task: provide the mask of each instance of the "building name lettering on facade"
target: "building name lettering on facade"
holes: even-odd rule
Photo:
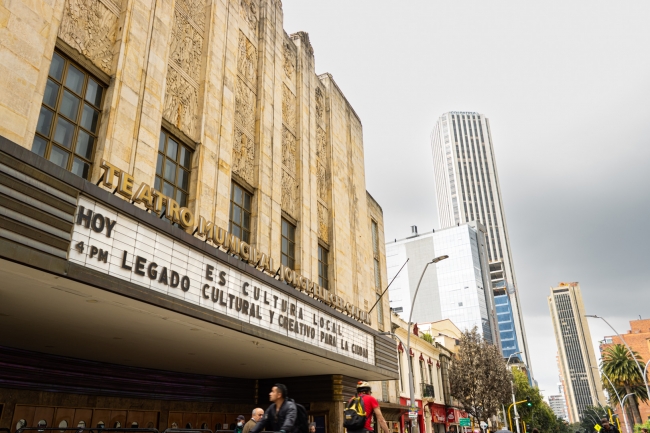
[[[96,269],[100,269],[112,275],[188,301],[262,327],[337,353],[374,364],[374,352],[368,349],[374,347],[373,337],[366,332],[356,329],[308,304],[262,283],[229,266],[220,264],[213,258],[195,252],[169,237],[157,233],[139,223],[135,231],[123,222],[128,219],[120,214],[115,217],[108,209],[100,211],[98,203],[90,206],[79,203],[68,260]]]
[[[288,267],[281,264],[276,267],[273,258],[268,253],[260,251],[200,215],[195,226],[195,217],[190,209],[186,207],[180,207],[176,201],[144,183],[135,188],[134,177],[103,160],[101,166],[104,172],[100,180],[102,185],[134,203],[139,204],[158,215],[163,215],[172,222],[176,223],[184,229],[194,228],[194,233],[221,249],[241,259],[258,270],[274,277],[342,312],[366,324],[371,325],[371,317],[369,313],[347,302],[341,297],[333,293]],[[101,232],[106,225],[106,236],[110,237],[111,223],[108,219],[101,221],[99,217],[79,212],[77,218],[78,225],[82,221],[88,227]]]

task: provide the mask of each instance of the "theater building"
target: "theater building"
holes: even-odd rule
[[[386,281],[382,209],[366,191],[361,121],[330,74],[316,75],[313,49],[305,32],[288,35],[283,28],[282,3],[278,0],[17,0],[0,7],[0,239],[0,428],[67,426],[230,429],[240,413],[248,418],[254,406],[267,406],[270,386],[279,380],[288,386],[290,395],[307,408],[320,433],[342,432],[343,403],[354,391],[357,380],[387,381],[399,378],[396,342],[379,333],[390,329],[389,303],[385,297],[372,309]]]

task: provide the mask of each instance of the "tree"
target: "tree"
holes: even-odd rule
[[[511,375],[507,368],[499,348],[486,342],[478,332],[475,326],[471,331],[467,331],[462,334],[458,353],[453,360],[449,372],[451,396],[459,401],[463,409],[479,421],[486,421],[497,414],[502,404],[506,404],[510,391]]]
[[[604,407],[596,406],[586,406],[583,411],[581,415],[581,427],[587,432],[596,432],[595,427],[596,424],[600,424],[601,418],[609,418],[609,411],[614,412],[613,409],[608,406]],[[614,421],[615,425],[617,423]]]
[[[626,394],[635,393],[626,399],[625,405],[629,408],[633,418],[630,422],[641,425],[642,421],[638,406],[639,400],[646,402],[649,400],[642,376],[634,359],[625,346],[620,344],[609,346],[604,352],[602,358],[601,368],[604,374],[608,376],[622,400]],[[604,377],[603,386],[611,397],[615,395],[614,389]],[[636,359],[643,364],[643,360],[637,352],[633,352]],[[609,399],[616,405],[619,401]]]
[[[547,403],[543,399],[543,397],[537,387],[531,387],[528,380],[528,375],[514,366],[512,371],[515,387],[515,395],[516,401],[523,401],[530,397],[531,407],[524,404],[519,404],[517,408],[520,419],[527,423],[527,431],[532,431],[532,427],[544,432],[560,433],[568,431],[568,425],[565,421],[558,418]]]

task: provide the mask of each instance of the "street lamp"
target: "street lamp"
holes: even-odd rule
[[[517,431],[517,433],[520,433],[519,421],[519,417],[517,409],[514,387],[513,379],[511,377],[511,385],[512,399],[514,408],[515,418],[515,423]],[[512,356],[517,355],[523,353],[520,351],[518,352],[512,353],[508,358],[506,364],[507,367],[512,357]]]
[[[595,315],[585,315],[585,317],[592,318],[598,318],[604,321],[617,335],[625,345],[636,364],[639,370],[642,375],[642,378],[644,382],[648,396],[650,396],[650,387],[646,378],[646,372],[641,367],[633,352],[630,347],[620,334],[616,330],[607,320],[602,317]]]
[[[627,418],[625,409],[623,406],[623,402],[620,397],[620,396],[609,377],[601,370],[593,366],[590,368],[595,369],[601,373],[607,380],[610,384],[615,393],[620,405],[622,413],[623,413],[624,421],[627,433],[630,433],[629,428],[629,426]]]
[[[414,293],[409,316],[408,323],[407,342],[406,347],[407,357],[410,356],[410,341],[411,329],[410,331],[411,322],[414,306],[420,285],[426,271],[429,265],[437,263],[449,257],[448,255],[444,255],[435,258],[429,262],[426,263],[419,280]],[[414,407],[415,403],[413,376],[411,362],[407,362],[409,371],[409,385],[410,403],[410,407]],[[418,433],[418,427],[417,422],[412,427],[411,431],[414,433]],[[381,333],[381,335],[392,335],[398,337],[393,333]]]

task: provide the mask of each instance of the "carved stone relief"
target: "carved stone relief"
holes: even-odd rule
[[[181,10],[187,15],[188,19],[194,22],[201,30],[205,30],[205,0],[176,0],[176,7]]]
[[[248,23],[251,29],[256,33],[258,21],[258,9],[257,0],[240,0],[240,13],[241,17],[245,19]]]
[[[326,202],[327,198],[327,194],[328,190],[327,183],[327,173],[324,165],[319,161],[317,163],[317,181],[318,197]]]
[[[298,186],[296,181],[286,170],[282,170],[282,186],[281,208],[295,218],[297,218],[298,200]]]
[[[296,67],[296,59],[295,44],[291,41],[285,41],[283,45],[284,60],[283,65],[285,73],[290,80],[294,80],[294,74]]]
[[[166,81],[166,89],[163,113],[163,117],[170,122],[186,133],[189,137],[196,138],[198,114],[198,91],[196,87],[188,82],[188,80],[171,65],[169,64]]]
[[[254,142],[252,138],[248,136],[236,126],[233,146],[232,165],[232,171],[251,184],[254,184],[254,171],[255,149]]]
[[[170,61],[173,62],[197,82],[200,80],[200,76],[202,59],[203,37],[196,27],[189,22],[180,11],[176,10],[175,13],[174,24],[172,28],[171,49]]]
[[[255,122],[255,113],[256,97],[253,91],[245,84],[241,78],[238,78],[236,83],[235,96],[236,111],[235,114],[235,121],[240,123],[245,130],[250,133],[254,132]]]
[[[118,18],[120,7],[110,1],[104,0],[110,7],[98,0],[67,0],[58,34],[60,38],[78,51],[103,71],[111,76],[114,55],[113,48],[117,36]]]
[[[237,67],[238,69],[238,73],[251,84],[254,86],[256,85],[257,69],[257,50],[241,31],[239,34],[239,50]]]
[[[329,237],[329,213],[327,208],[320,203],[319,202],[317,206],[318,224],[318,234],[319,238],[327,242]]]
[[[316,112],[316,116],[317,122],[322,124],[324,121],[324,97],[322,92],[320,88],[318,87],[317,87],[315,92]]]
[[[327,166],[328,159],[327,144],[327,140],[325,131],[321,127],[317,126],[316,130],[317,134],[316,140],[317,144],[317,158],[323,162],[323,164]]]
[[[282,113],[283,123],[293,131],[297,130],[296,129],[296,98],[286,85],[283,85],[282,106]]]
[[[237,75],[235,87],[235,124],[236,128],[233,146],[233,157],[232,171],[254,186],[255,176],[255,128],[256,102],[255,85],[257,73],[257,51],[248,39],[240,31],[239,36],[239,51],[237,61]]]
[[[283,127],[282,132],[282,163],[291,174],[295,176],[296,170],[297,153],[296,150],[296,140],[293,134],[285,127]]]

